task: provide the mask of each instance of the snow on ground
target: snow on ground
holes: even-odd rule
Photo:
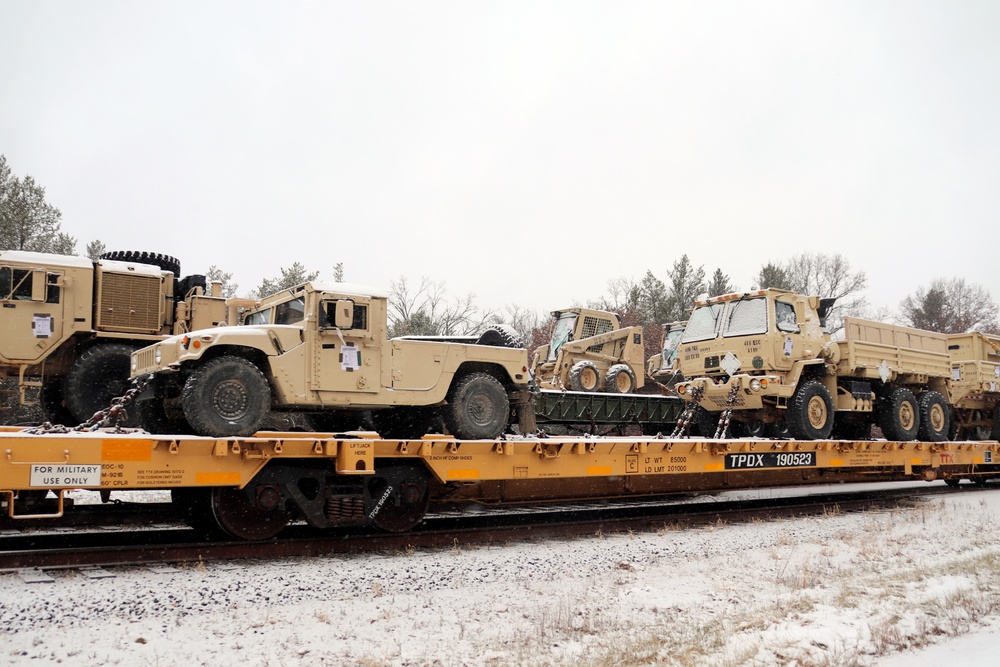
[[[166,567],[113,567],[111,579],[90,579],[76,571],[54,572],[55,583],[27,583],[17,574],[0,574],[0,665],[367,665],[806,665],[902,667],[954,663],[969,667],[995,663],[1000,644],[1000,533],[996,529],[1000,492],[969,489],[966,493],[935,498],[909,509],[684,529],[668,526],[653,532],[392,553]]]

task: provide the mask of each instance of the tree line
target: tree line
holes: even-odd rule
[[[958,277],[933,279],[928,287],[921,286],[902,300],[896,315],[884,308],[873,311],[863,294],[868,282],[864,270],[855,269],[843,255],[804,252],[780,261],[766,261],[746,289],[780,288],[808,294],[837,297],[837,303],[830,315],[830,328],[838,329],[846,315],[888,321],[944,333],[958,333],[975,330],[1000,334],[997,303],[986,288]],[[418,284],[402,275],[391,283],[388,293],[389,335],[472,335],[493,324],[504,323],[516,329],[530,349],[547,341],[547,316],[516,305],[506,305],[503,309],[483,308],[476,303],[474,294],[450,295],[444,282],[421,278]],[[624,275],[608,280],[606,293],[585,304],[589,307],[617,313],[625,326],[644,325],[650,354],[659,346],[659,324],[686,320],[697,298],[736,292],[740,289],[721,268],[715,268],[710,277],[703,266],[694,266],[685,253],[659,275],[648,269],[638,282]],[[61,211],[45,199],[45,189],[30,176],[15,177],[4,156],[0,154],[0,250],[20,250],[61,254],[76,254],[76,239],[61,230]],[[248,292],[247,297],[259,298],[319,277],[320,273],[295,262]],[[221,280],[225,297],[236,296],[240,288],[230,273],[213,264],[206,273],[209,280]],[[107,249],[99,239],[87,243],[85,255],[95,260]],[[346,280],[343,262],[332,267],[332,280],[339,282]]]

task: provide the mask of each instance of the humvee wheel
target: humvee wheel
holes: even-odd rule
[[[486,373],[477,372],[468,374],[457,381],[449,393],[444,413],[445,422],[451,434],[460,439],[494,439],[502,434],[507,424],[510,413],[509,399],[503,386],[497,379]]]
[[[192,373],[185,382],[182,394],[183,411],[188,423],[196,434],[208,436],[248,436],[256,432],[270,410],[271,396],[268,381],[261,371],[251,362],[243,358],[231,356],[222,356],[210,360]]]
[[[943,396],[935,391],[926,391],[919,398],[919,417],[918,440],[933,442],[947,441],[950,428],[950,410]]]
[[[910,390],[903,388],[895,388],[890,394],[881,407],[879,420],[883,433],[888,440],[907,441],[914,440],[918,433],[920,419],[916,399]]]
[[[93,345],[82,353],[71,366],[63,384],[63,394],[66,406],[77,424],[87,421],[97,412],[109,407],[112,399],[123,395],[130,387],[130,363],[133,347],[120,343],[104,343]],[[139,422],[137,416],[131,416],[124,422],[125,426],[137,426]]]
[[[373,410],[371,416],[375,430],[383,439],[419,439],[429,431],[435,415],[432,408],[403,406]]]
[[[615,364],[609,369],[605,378],[605,391],[610,393],[627,394],[633,392],[636,386],[636,380],[632,369],[626,364]]]
[[[266,540],[274,537],[286,527],[291,517],[285,508],[281,492],[277,487],[252,484],[244,489],[225,487],[212,488],[210,494],[210,507],[214,518],[219,527],[227,534],[238,539],[251,540]]]
[[[401,465],[390,465],[380,468],[376,466],[378,473],[367,482],[366,492],[372,505],[369,515],[372,523],[381,530],[394,533],[405,532],[415,527],[423,520],[430,503],[427,471],[416,465],[405,464]]]
[[[808,440],[825,439],[829,437],[833,427],[834,408],[832,398],[824,385],[818,381],[812,380],[803,383],[796,391],[792,397],[786,410],[786,422],[790,432],[795,438]]]
[[[503,324],[493,324],[482,333],[476,343],[477,345],[481,345],[514,348],[523,348],[524,344],[520,335],[513,327]]]
[[[597,367],[593,362],[584,360],[576,363],[571,369],[569,375],[569,381],[570,387],[573,391],[588,392],[594,392],[598,390],[600,383],[600,373]]]

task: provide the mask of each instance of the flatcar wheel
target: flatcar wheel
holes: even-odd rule
[[[427,473],[422,468],[412,465],[398,465],[381,468],[378,475],[369,480],[367,491],[372,508],[369,513],[372,523],[381,530],[393,533],[405,532],[417,526],[423,519],[429,506],[430,498]]]
[[[282,531],[290,521],[290,517],[284,506],[280,491],[275,487],[253,486],[243,490],[229,487],[220,487],[211,489],[211,505],[212,515],[220,528],[232,537],[247,540],[264,540],[272,538]]]
[[[211,490],[207,488],[188,488],[182,487],[171,489],[171,502],[181,519],[201,536],[212,539],[225,537],[213,518],[211,510]]]

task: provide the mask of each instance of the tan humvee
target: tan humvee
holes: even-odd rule
[[[97,262],[83,257],[3,250],[0,261],[0,378],[16,377],[19,397],[3,401],[4,408],[16,403],[33,404],[36,389],[47,420],[67,425],[84,422],[128,388],[130,352],[157,339],[194,328],[206,328],[227,318],[226,301],[218,296],[218,284],[214,296],[207,296],[204,276],[190,276],[179,281],[174,278],[180,267],[176,259],[155,253],[133,252],[110,252]]]
[[[357,425],[352,419],[359,410],[371,410],[375,427],[383,437],[419,438],[430,428],[439,408],[450,432],[457,437],[473,439],[495,438],[505,431],[513,403],[528,402],[527,350],[504,347],[501,338],[488,332],[481,337],[408,337],[387,339],[387,298],[384,293],[348,284],[309,282],[263,300],[260,307],[245,314],[243,326],[208,329],[170,338],[132,354],[132,377],[156,373],[152,388],[140,402],[144,427],[163,432],[176,432],[185,425],[198,434],[215,436],[246,435],[256,432],[269,410],[311,412],[331,430],[345,430]]]
[[[644,385],[642,328],[638,326],[621,328],[618,316],[610,312],[581,308],[571,308],[552,312],[551,341],[534,352],[532,370],[537,386],[542,389],[566,389],[583,392],[631,393]]]
[[[712,435],[720,412],[732,406],[735,436],[750,433],[761,423],[784,422],[793,438],[822,439],[832,436],[858,438],[868,435],[872,424],[877,422],[890,440],[945,440],[950,429],[950,409],[946,398],[952,370],[944,334],[850,318],[845,319],[845,340],[832,340],[825,328],[825,317],[834,300],[773,289],[717,297],[697,303],[680,343],[680,371],[690,379],[676,386],[682,397],[690,401],[700,393],[703,434]]]
[[[956,427],[960,430],[959,437],[970,437],[981,440],[1000,438],[1000,336],[973,332],[948,336],[948,349],[952,364],[952,377],[949,386],[950,403],[954,406]]]

